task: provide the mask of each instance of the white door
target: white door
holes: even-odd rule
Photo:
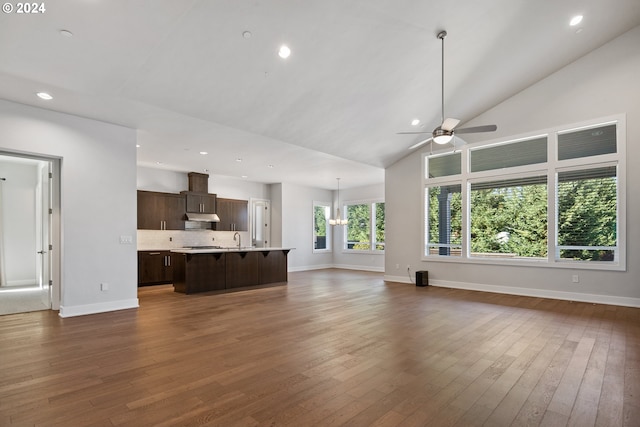
[[[251,223],[252,245],[259,248],[271,246],[270,237],[270,200],[255,199],[251,199]]]

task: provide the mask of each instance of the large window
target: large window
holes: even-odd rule
[[[331,252],[331,234],[329,229],[330,207],[330,203],[314,202],[313,205],[313,252]]]
[[[507,258],[521,257],[542,258],[547,256],[547,176],[535,176],[519,179],[513,179],[472,183],[470,192],[471,224],[471,234],[470,238],[471,256],[487,256]]]
[[[383,251],[385,243],[385,214],[383,202],[374,202],[370,203],[347,203],[344,208],[348,222],[344,228],[345,230],[344,249],[351,251]]]
[[[508,263],[523,262],[559,266],[624,269],[624,238],[619,232],[624,223],[624,140],[623,117],[611,121],[568,130],[554,129],[539,135],[512,141],[465,147],[459,152],[426,156],[424,164],[425,236],[424,257],[439,257],[443,260],[461,260],[477,262]]]

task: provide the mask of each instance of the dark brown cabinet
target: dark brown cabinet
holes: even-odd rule
[[[262,284],[282,282],[287,282],[287,255],[290,250],[271,250],[269,251],[260,251],[259,268],[259,283]]]
[[[222,251],[195,253],[188,253],[172,252],[174,268],[173,284],[175,292],[188,293],[228,290],[239,288],[287,281],[287,256],[290,249],[275,249],[273,250],[230,251]]]
[[[185,200],[184,195],[179,194],[145,191],[139,190],[137,193],[137,229],[160,230],[184,230],[185,210]]]
[[[217,200],[216,212],[221,221],[216,224],[216,230],[221,231],[248,231],[248,200],[229,199],[219,198]]]
[[[173,273],[172,256],[169,251],[138,251],[138,285],[146,285],[166,283],[171,283],[173,279]]]
[[[216,213],[216,195],[214,194],[185,193],[186,195],[186,212],[195,213],[206,213],[211,214]]]
[[[259,271],[258,267],[260,254],[256,252],[230,252],[226,254],[226,289],[249,286],[259,284]]]
[[[173,280],[174,291],[188,294],[200,292],[204,292],[225,289],[226,278],[225,275],[226,268],[225,261],[225,254],[221,253],[187,254],[173,253],[174,266],[174,282]]]

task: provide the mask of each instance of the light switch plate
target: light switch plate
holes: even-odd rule
[[[120,244],[133,244],[133,237],[130,235],[121,235],[120,238]]]

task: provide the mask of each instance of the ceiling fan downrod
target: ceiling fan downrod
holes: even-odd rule
[[[445,58],[444,51],[445,47],[444,40],[448,33],[444,30],[438,33],[437,38],[441,40],[442,44],[441,55],[441,83],[442,81],[441,88],[441,123],[443,123],[445,119],[444,108],[444,62]]]

